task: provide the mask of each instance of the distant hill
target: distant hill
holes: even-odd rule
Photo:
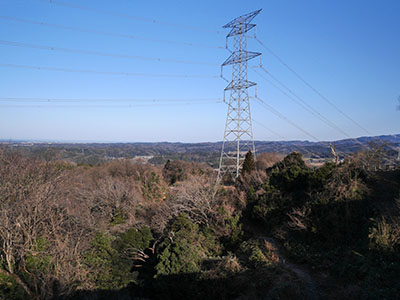
[[[163,163],[168,159],[180,159],[190,161],[204,162],[214,166],[217,164],[220,151],[222,146],[222,142],[184,143],[157,142],[153,143],[74,143],[31,141],[20,141],[0,140],[0,145],[16,148],[29,155],[37,156],[50,155],[50,157],[52,152],[58,159],[65,159],[76,163],[87,164],[96,164],[113,159],[146,157],[146,161],[154,163]],[[297,151],[303,154],[307,159],[315,159],[320,158],[324,159],[332,157],[329,145],[335,144],[338,152],[343,156],[363,150],[369,149],[372,144],[385,145],[385,152],[391,157],[397,157],[397,149],[400,145],[400,134],[369,137],[363,137],[333,141],[314,142],[306,141],[255,141],[256,149],[257,153],[268,152],[272,152],[286,154]]]

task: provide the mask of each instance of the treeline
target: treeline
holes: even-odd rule
[[[307,166],[298,152],[284,157],[272,154],[260,154],[255,162],[249,153],[241,176],[234,182],[228,179],[215,187],[216,175],[212,168],[204,164],[169,160],[162,166],[135,164],[128,160],[114,161],[96,166],[77,166],[64,162],[28,157],[4,148],[0,153],[0,299],[164,299],[291,299],[396,299],[400,293],[400,233],[399,170],[379,171],[380,152],[359,153],[338,165],[328,163],[317,169]],[[314,287],[297,273],[286,260],[305,266],[314,281]]]

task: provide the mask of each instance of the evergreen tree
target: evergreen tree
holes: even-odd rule
[[[244,175],[247,173],[249,173],[254,170],[256,169],[255,164],[254,156],[251,150],[249,150],[246,155],[242,167],[241,174]]]

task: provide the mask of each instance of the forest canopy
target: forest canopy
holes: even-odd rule
[[[317,169],[305,163],[300,153],[294,152],[285,157],[273,154],[250,155],[238,179],[232,183],[224,182],[216,186],[216,174],[211,167],[203,163],[170,160],[163,165],[136,163],[129,160],[115,160],[94,166],[73,164],[60,160],[28,157],[15,150],[5,148],[0,150],[0,299],[204,299],[353,299],[396,299],[400,293],[400,202],[399,194],[400,172],[398,168],[382,169],[378,152],[360,152],[337,164],[329,161]]]

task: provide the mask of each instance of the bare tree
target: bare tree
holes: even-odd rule
[[[218,203],[218,199],[214,195],[214,187],[213,182],[211,182],[207,176],[190,176],[187,180],[177,185],[175,190],[175,194],[171,202],[172,215],[177,215],[185,212],[195,223],[197,223],[209,225],[210,221],[214,218],[217,213]]]
[[[5,262],[1,272],[15,280],[32,299],[48,299],[69,293],[74,287],[72,283],[82,281],[84,274],[80,272],[79,265],[81,251],[80,244],[86,230],[80,226],[79,221],[69,216],[59,196],[59,187],[63,185],[65,176],[57,171],[57,168],[51,168],[47,165],[38,163],[37,161],[20,157],[16,160],[14,156],[7,157],[0,153],[0,173],[7,176],[5,181],[0,182],[0,259]]]

